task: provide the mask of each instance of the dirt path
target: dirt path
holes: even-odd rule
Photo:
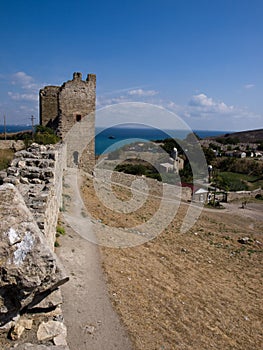
[[[60,237],[59,241],[61,246],[57,249],[57,253],[65,267],[70,277],[70,281],[62,287],[62,292],[64,301],[63,306],[63,311],[68,331],[68,342],[71,350],[125,350],[132,350],[132,345],[119,319],[111,305],[101,266],[100,257],[98,247],[79,235],[65,221],[61,224],[66,228],[66,236]],[[78,229],[86,231],[92,229],[92,225],[87,228],[87,218],[82,222],[85,222],[85,227],[81,227],[82,223],[80,219],[81,207],[80,199],[74,196],[75,176],[74,171],[66,174],[65,179],[67,196],[71,196],[72,210],[75,208],[75,213],[71,212],[70,220],[74,220],[79,224]]]
[[[223,203],[227,213],[238,215],[256,220],[261,222],[263,219],[262,211],[263,207],[263,203],[259,202],[260,203],[248,202],[245,207],[246,208],[241,208],[241,204],[239,203]]]

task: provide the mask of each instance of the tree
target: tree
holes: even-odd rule
[[[207,164],[209,164],[214,163],[212,162],[216,159],[215,152],[210,148],[203,147],[203,151],[206,159]]]

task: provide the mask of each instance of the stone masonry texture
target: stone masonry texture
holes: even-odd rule
[[[33,144],[26,150],[16,152],[14,158],[6,172],[0,172],[0,182],[15,184],[23,197],[27,206],[32,213],[36,222],[46,238],[51,249],[54,249],[54,244],[59,210],[62,206],[62,180],[63,171],[66,167],[66,146],[63,142],[62,144],[44,146],[44,145]]]
[[[73,74],[73,79],[66,82],[60,86],[47,86],[40,90],[40,124],[46,126],[53,128],[60,137],[64,140],[76,124],[80,125],[74,129],[78,131],[84,129],[87,134],[78,135],[78,140],[83,142],[83,138],[85,141],[86,147],[82,154],[78,154],[78,151],[73,150],[71,154],[68,155],[68,167],[74,167],[79,164],[88,171],[91,171],[95,163],[95,116],[96,94],[96,75],[92,74],[88,74],[86,80],[82,80],[82,74],[77,72]]]
[[[63,268],[48,245],[43,234],[39,229],[34,219],[32,214],[26,205],[21,194],[15,186],[10,183],[0,186],[0,239],[1,243],[0,250],[1,261],[0,270],[0,325],[4,324],[9,321],[21,311],[38,298],[41,298],[45,293],[53,290],[68,280]]]

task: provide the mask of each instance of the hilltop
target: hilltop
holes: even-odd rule
[[[238,142],[243,143],[255,143],[262,142],[263,140],[263,129],[258,129],[256,130],[241,131],[239,132],[227,133],[220,136],[208,137],[205,139],[227,139],[229,138],[234,139],[238,139]]]

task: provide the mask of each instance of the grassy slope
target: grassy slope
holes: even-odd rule
[[[226,179],[230,182],[235,183],[233,182],[241,181],[245,183],[248,187],[248,190],[253,190],[263,187],[263,181],[262,177],[253,176],[245,174],[242,174],[230,172],[220,172],[220,176],[221,176]]]
[[[6,149],[8,150],[0,150],[0,170],[6,169],[8,166],[11,160],[13,159],[14,153],[15,152],[10,149]]]

